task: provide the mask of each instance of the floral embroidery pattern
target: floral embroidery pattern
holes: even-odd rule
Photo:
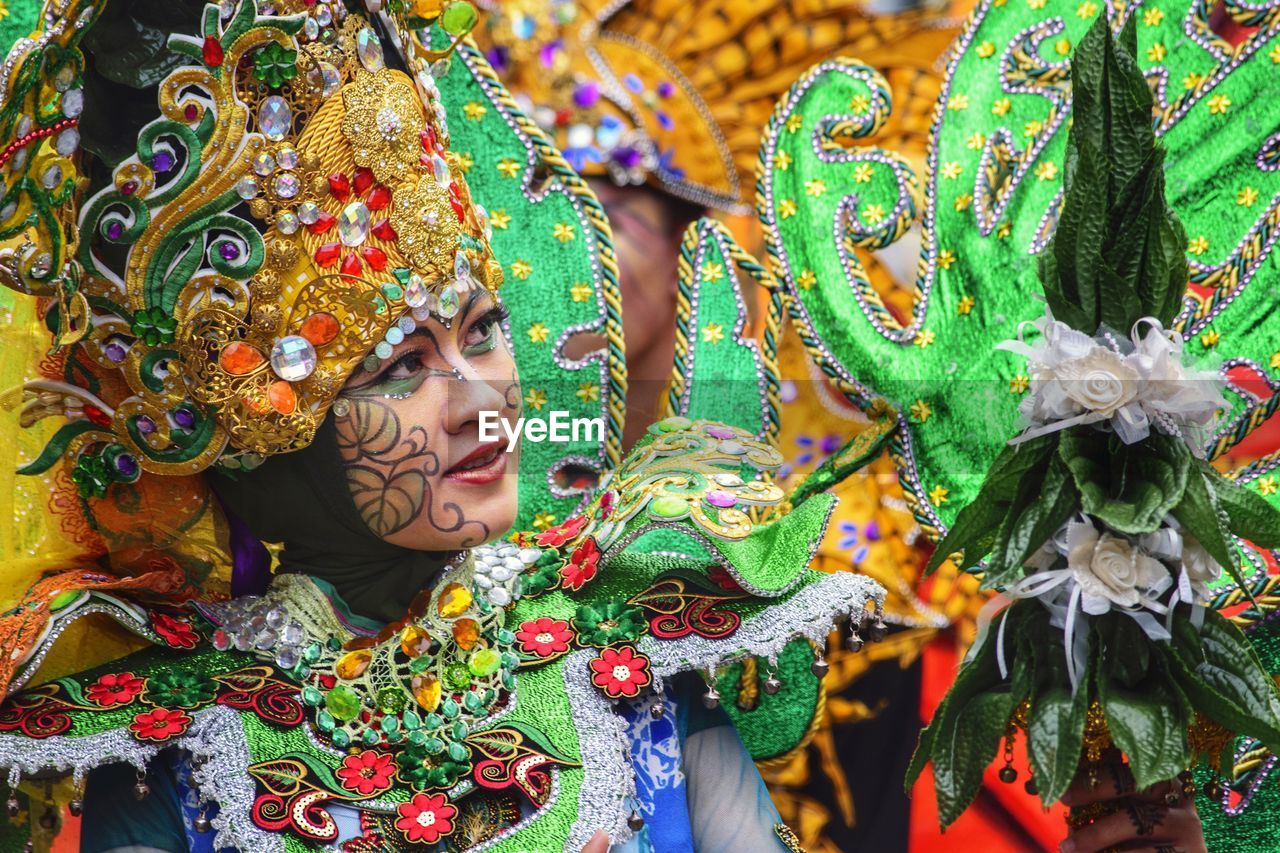
[[[521,624],[515,635],[522,652],[544,658],[568,651],[573,634],[568,622],[547,617],[541,617]]]
[[[570,518],[558,525],[553,526],[535,535],[534,540],[537,545],[545,547],[560,547],[577,537],[587,524],[588,518],[582,514]]]
[[[601,553],[599,547],[594,538],[588,537],[575,549],[567,563],[561,568],[560,573],[565,587],[576,592],[595,577]]]
[[[152,628],[170,648],[194,649],[199,641],[199,636],[188,620],[183,617],[176,617],[160,611],[152,610],[151,615]]]
[[[370,796],[385,790],[391,786],[396,767],[391,756],[372,750],[366,750],[358,754],[346,756],[335,775],[346,790],[355,792],[363,796]]]
[[[648,658],[638,652],[631,646],[623,646],[619,648],[604,648],[598,657],[590,662],[590,667],[593,673],[591,681],[611,699],[630,698],[639,694],[640,690],[653,682]]]
[[[85,697],[91,702],[105,708],[129,703],[143,691],[144,680],[130,672],[104,674],[86,688]]]
[[[184,733],[191,724],[192,719],[185,711],[160,708],[137,714],[129,725],[129,729],[138,740],[160,742]]]
[[[451,833],[454,827],[452,821],[458,810],[447,802],[444,794],[427,795],[419,793],[408,802],[402,803],[397,810],[398,818],[395,825],[410,843],[435,843],[442,837]]]

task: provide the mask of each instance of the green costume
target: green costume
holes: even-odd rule
[[[164,749],[190,756],[182,780],[201,802],[218,802],[213,843],[255,850],[306,850],[340,837],[328,806],[352,806],[387,847],[579,850],[597,828],[621,842],[640,827],[626,731],[613,703],[655,693],[683,672],[707,679],[705,703],[750,695],[725,707],[755,757],[782,756],[808,738],[821,705],[822,646],[837,620],[878,636],[883,591],[866,578],[808,571],[832,503],[820,490],[879,450],[891,419],[790,496],[774,485],[777,378],[771,350],[735,334],[715,347],[686,347],[675,370],[684,393],[627,458],[619,452],[625,383],[613,249],[599,204],[461,38],[475,21],[467,5],[392,4],[386,15],[367,17],[340,2],[155,4],[81,1],[49,4],[35,39],[20,41],[11,55],[0,124],[12,140],[0,233],[14,241],[6,282],[40,303],[58,351],[38,367],[24,421],[60,424],[24,473],[44,479],[77,536],[101,546],[91,560],[43,571],[18,605],[2,615],[10,695],[0,711],[0,759],[12,787],[62,774],[79,788],[91,769],[124,763],[144,768]],[[505,335],[515,354],[527,417],[545,420],[553,409],[602,422],[604,438],[524,444],[517,529],[530,531],[452,555],[390,547],[361,524],[335,458],[343,418],[360,404],[338,393],[353,370],[377,371],[418,322],[452,323],[470,295],[504,282]],[[59,636],[87,614],[105,614],[156,647],[23,690]],[[729,260],[745,258],[719,229],[699,230],[700,277],[682,283],[699,319],[743,329],[747,310]],[[578,361],[563,354],[575,334],[601,331],[606,347]],[[264,592],[262,538],[284,540],[277,571]],[[410,484],[381,492],[392,513],[414,497]],[[742,267],[779,293],[768,270],[744,260]],[[584,470],[597,481],[589,494],[573,482]]]

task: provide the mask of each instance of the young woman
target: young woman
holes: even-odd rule
[[[45,480],[54,512],[86,555],[34,580],[23,601],[0,620],[10,698],[0,707],[0,761],[11,786],[10,813],[38,812],[45,779],[69,776],[84,850],[789,850],[792,841],[750,760],[803,742],[820,701],[821,641],[835,620],[877,621],[882,594],[871,581],[806,569],[830,507],[817,488],[786,496],[766,476],[782,460],[754,429],[672,416],[652,428],[589,498],[564,491],[540,446],[509,452],[480,423],[498,419],[511,427],[548,404],[546,372],[532,371],[540,387],[521,387],[520,349],[582,328],[580,294],[593,306],[617,304],[607,226],[581,180],[565,168],[536,192],[501,184],[556,152],[512,110],[510,100],[472,54],[447,69],[449,44],[475,22],[465,4],[361,10],[335,1],[164,5],[85,0],[51,6],[35,38],[18,43],[2,114],[16,116],[8,168],[17,177],[0,214],[21,238],[10,254],[9,284],[44,300],[45,324],[61,348],[38,365],[23,414],[26,423],[55,418],[48,446],[23,471],[56,473],[65,459],[70,478]],[[91,668],[21,690],[75,621],[103,613],[153,646],[121,660],[82,647],[75,661]],[[555,357],[565,395],[580,412],[621,385],[605,363],[597,384],[562,381],[596,362]],[[720,691],[732,691],[747,746],[720,705]],[[503,289],[545,287],[510,301],[527,307],[509,318]],[[494,229],[518,231],[499,265]],[[36,828],[57,828],[51,805]]]

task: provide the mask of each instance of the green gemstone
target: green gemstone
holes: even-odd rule
[[[454,662],[446,667],[443,676],[443,682],[451,691],[460,692],[467,689],[471,682],[471,672],[466,665]]]
[[[332,732],[331,741],[335,747],[342,748],[349,746],[351,741],[349,733],[343,729],[336,729]]]
[[[348,721],[356,718],[360,712],[361,706],[359,697],[350,689],[342,685],[338,685],[331,689],[325,697],[325,707],[337,720]]]
[[[438,738],[428,738],[424,745],[424,750],[430,755],[438,755],[445,751],[445,743]]]
[[[413,731],[418,729],[422,726],[421,718],[413,710],[408,710],[403,713],[401,718],[403,727],[408,731]]]
[[[448,750],[448,754],[451,759],[458,762],[465,761],[468,756],[468,752],[465,746],[460,743],[454,742],[449,745]]]
[[[651,515],[663,518],[678,518],[686,516],[689,511],[689,503],[682,498],[667,496],[660,496],[651,501],[648,508]]]
[[[452,36],[457,37],[465,34],[472,30],[478,21],[478,14],[474,6],[465,0],[456,0],[444,8],[440,21],[441,25],[445,32]]]
[[[303,659],[309,663],[315,663],[320,657],[322,650],[320,644],[316,642],[311,642],[306,648],[303,653]]]
[[[497,699],[497,691],[491,688],[485,691],[483,702],[484,706],[490,706]]]
[[[427,714],[426,727],[434,731],[444,725],[444,719],[438,714]]]
[[[302,701],[309,706],[318,707],[323,701],[323,694],[316,688],[309,686],[302,690]]]
[[[466,709],[474,713],[480,711],[482,705],[481,698],[477,693],[469,692],[463,696],[463,704]]]
[[[398,717],[386,713],[381,719],[380,726],[382,731],[389,734],[398,731],[400,723]]]
[[[381,289],[388,299],[395,301],[402,298],[404,291],[397,283],[387,282],[382,285]]]
[[[378,745],[381,741],[381,734],[377,731],[373,729],[366,729],[362,736],[362,740],[365,745],[370,747]]]
[[[333,716],[328,711],[322,710],[317,713],[316,721],[317,727],[323,732],[328,733],[334,730],[336,722]]]
[[[397,744],[403,742],[405,739],[405,733],[401,731],[386,734],[386,741],[390,744]]]
[[[476,651],[471,657],[468,666],[471,673],[478,677],[488,676],[497,670],[501,664],[501,655],[495,650],[491,648],[484,648]]]
[[[454,739],[461,740],[465,738],[469,733],[467,726],[460,719],[452,724],[451,733]]]
[[[81,595],[82,591],[77,589],[64,591],[55,597],[49,605],[50,612],[56,612],[63,609],[75,601]]]
[[[502,684],[505,689],[510,690],[515,687],[516,680],[514,674],[510,672],[504,672],[501,678]]]
[[[409,732],[408,739],[409,743],[416,746],[421,746],[426,743],[427,739],[426,733],[420,729]]]
[[[377,704],[378,708],[390,714],[398,714],[406,708],[407,699],[403,691],[396,687],[388,686],[380,689],[377,694]]]
[[[516,639],[514,633],[506,629],[500,629],[497,635],[498,642],[502,644],[509,645],[514,643]]]
[[[505,669],[512,670],[518,668],[520,661],[517,655],[507,652],[502,654],[502,664]]]
[[[460,709],[456,701],[450,698],[445,700],[441,706],[441,710],[445,718],[451,720],[456,719],[459,715]]]
[[[326,644],[329,650],[335,652],[340,651],[342,647],[342,643],[336,636],[330,635],[326,642]]]
[[[411,660],[409,666],[410,672],[414,674],[419,674],[431,668],[436,662],[434,658],[429,655],[422,655]]]

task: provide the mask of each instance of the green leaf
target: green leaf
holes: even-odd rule
[[[1127,446],[1113,436],[1086,427],[1068,430],[1062,437],[1059,447],[1060,455],[1071,472],[1081,496],[1081,505],[1084,512],[1097,518],[1116,531],[1132,534],[1151,532],[1162,526],[1164,516],[1182,500],[1193,458],[1184,443],[1177,438],[1154,433],[1141,443]]]
[[[1237,563],[1235,549],[1229,533],[1223,523],[1223,515],[1215,493],[1202,467],[1193,465],[1183,498],[1173,510],[1174,517],[1204,548],[1214,560],[1224,567],[1238,584],[1245,585]]]
[[[940,824],[944,829],[956,820],[974,799],[981,787],[984,772],[997,753],[1000,741],[1017,701],[1010,691],[982,693],[968,700],[952,725],[940,732],[933,750],[933,764]]]
[[[1162,683],[1165,675],[1153,673],[1139,691],[1127,690],[1104,677],[1098,679],[1099,696],[1111,736],[1117,748],[1126,754],[1138,789],[1144,789],[1159,782],[1173,778],[1186,769],[1191,760],[1186,735],[1189,721],[1170,685]]]
[[[1047,806],[1060,798],[1078,771],[1089,698],[1088,681],[1086,677],[1073,695],[1068,686],[1053,686],[1033,696],[1028,717],[1028,752],[1042,802]]]
[[[1003,586],[1015,579],[1022,573],[1025,561],[1075,513],[1080,503],[1080,497],[1067,468],[1060,458],[1055,456],[1051,459],[1042,479],[1029,477],[1024,481],[1028,486],[1028,496],[1035,495],[1029,500],[1015,500],[1007,518],[1007,535],[997,536],[982,585],[985,589]],[[1006,528],[1002,525],[1002,535]]]
[[[1250,643],[1230,621],[1210,609],[1199,633],[1184,612],[1179,611],[1173,620],[1172,643],[1157,645],[1163,652],[1177,683],[1198,711],[1231,731],[1260,740],[1272,751],[1280,751],[1280,694],[1275,683],[1263,667]]]
[[[989,539],[1004,518],[1021,484],[1029,480],[1038,480],[1057,446],[1057,435],[1048,435],[1005,448],[993,463],[975,499],[961,510],[947,534],[939,543],[925,573],[932,573],[951,553],[964,551],[962,570],[977,564],[990,549],[976,547],[985,539]]]
[[[1112,680],[1122,687],[1133,688],[1147,678],[1151,663],[1151,643],[1135,620],[1123,614],[1113,611],[1095,621],[1101,649],[1100,680]]]
[[[1200,460],[1200,470],[1211,485],[1220,507],[1227,514],[1231,532],[1262,548],[1280,548],[1280,512],[1255,491],[1223,476],[1207,462]]]

